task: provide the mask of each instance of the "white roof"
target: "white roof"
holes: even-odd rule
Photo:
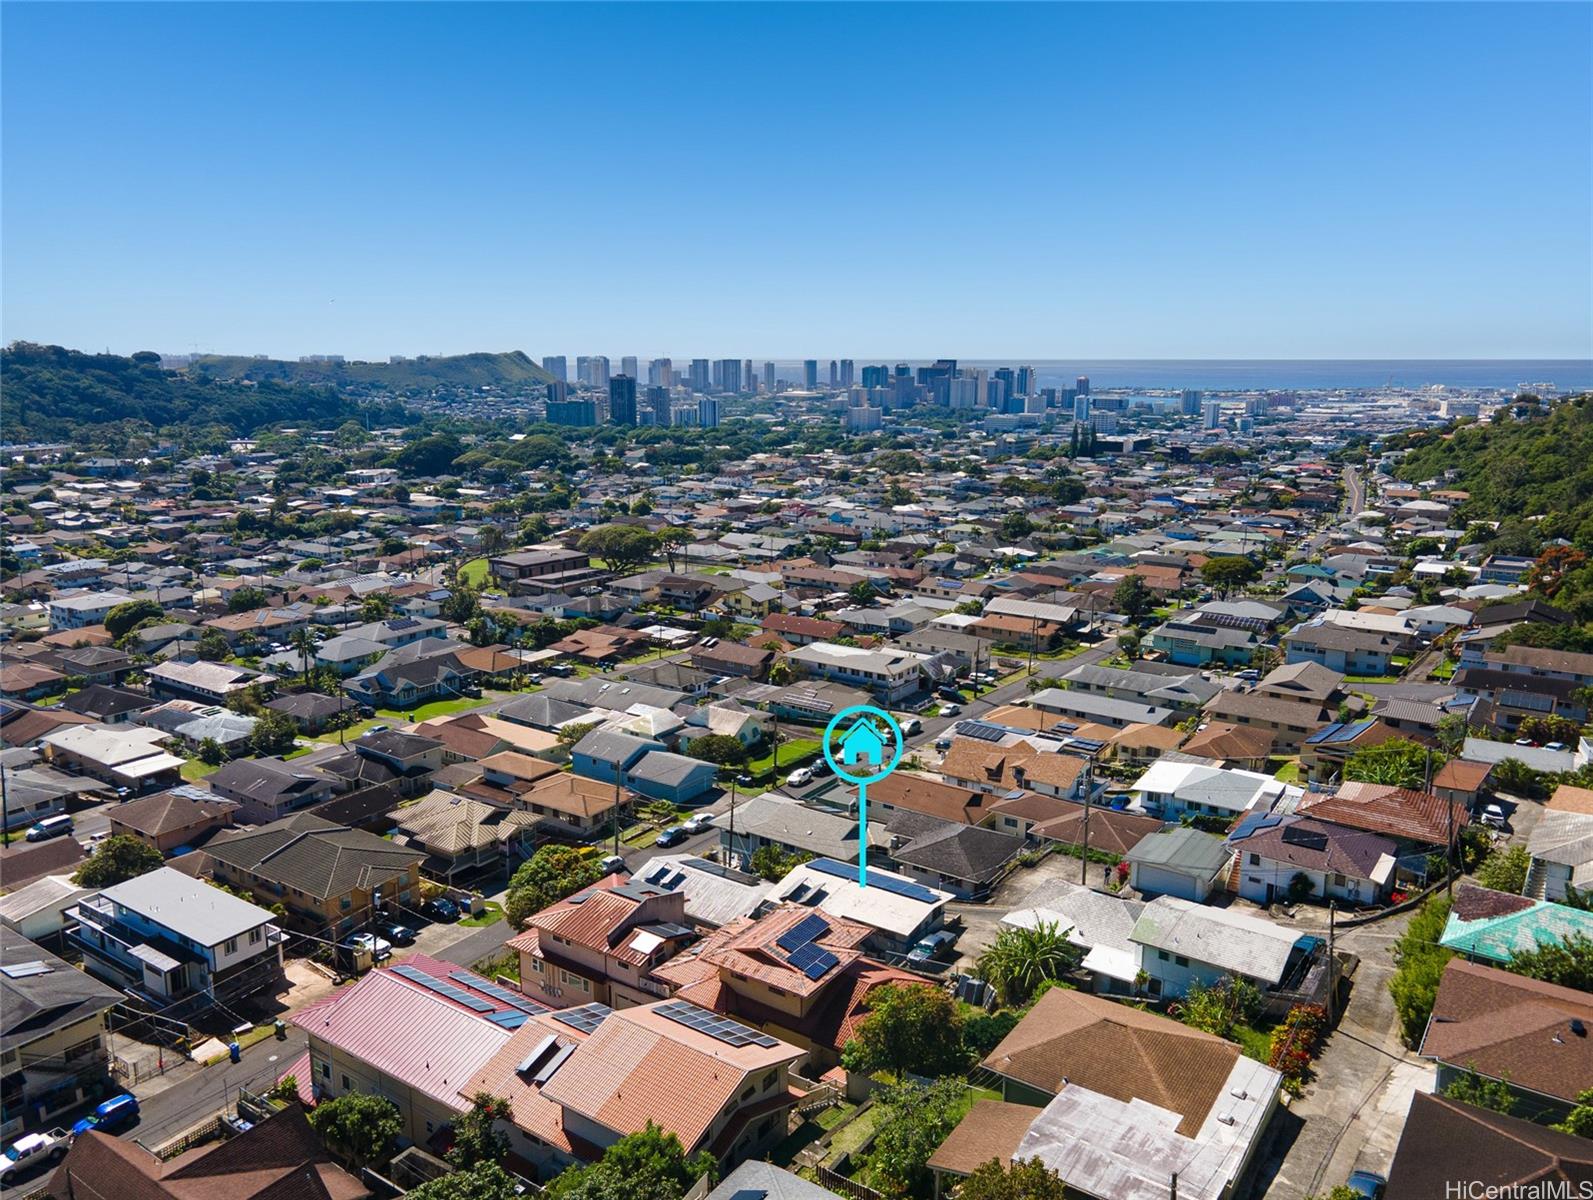
[[[1158,760],[1129,789],[1136,794],[1152,793],[1176,796],[1181,802],[1205,804],[1236,811],[1249,811],[1263,796],[1274,799],[1283,795],[1287,785],[1269,776],[1255,772],[1214,767],[1200,763]]]
[[[145,918],[152,923],[206,946],[214,946],[274,920],[271,912],[169,867],[161,868],[101,891],[102,897]]]
[[[872,867],[867,868],[871,886],[860,887],[855,878],[848,879],[803,865],[793,869],[773,889],[769,898],[778,903],[805,883],[810,892],[822,889],[824,894],[817,906],[831,915],[852,920],[904,939],[918,932],[921,926],[953,898],[950,893],[927,887],[906,876]],[[874,885],[881,880],[891,880],[924,888],[934,896],[933,901],[924,901]]]
[[[1143,947],[1174,953],[1267,983],[1280,981],[1292,950],[1303,934],[1231,909],[1219,909],[1164,895],[1148,903],[1129,937]]]
[[[168,735],[164,731],[138,726],[113,726],[101,724],[72,725],[55,731],[40,739],[46,744],[108,766],[116,766],[150,756],[159,751],[159,745]]]

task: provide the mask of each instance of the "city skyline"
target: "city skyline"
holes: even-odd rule
[[[754,359],[798,360],[814,344],[862,362],[874,344],[919,361],[953,346],[967,358],[1318,359],[1588,358],[1593,355],[1592,122],[1581,81],[1593,19],[1587,6],[934,6],[905,22],[889,7],[556,7],[8,6],[3,51],[7,143],[4,336],[91,349],[385,356],[613,345],[646,360],[679,347],[755,347]],[[962,61],[1000,70],[929,69],[953,45]]]

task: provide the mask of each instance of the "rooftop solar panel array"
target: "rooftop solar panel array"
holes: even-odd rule
[[[733,1047],[755,1045],[765,1048],[772,1048],[780,1045],[778,1040],[715,1012],[684,1001],[672,1001],[659,1006],[655,1011],[678,1023],[703,1033]]]
[[[867,886],[926,903],[935,903],[940,899],[929,889],[913,882],[892,877],[877,871],[869,873]],[[805,866],[842,879],[855,880],[857,875],[856,867],[843,864],[831,859],[822,858],[811,860]]]
[[[436,978],[417,968],[404,964],[391,967],[392,972],[452,1001],[479,1013],[493,1012],[495,1006],[491,1003],[471,994],[452,984]]]
[[[788,953],[788,962],[795,968],[803,972],[806,977],[815,981],[821,978],[830,970],[839,965],[839,960],[834,954],[815,943],[809,941]]]
[[[537,1014],[549,1011],[547,1007],[517,993],[468,972],[452,972],[449,977],[453,982],[507,1004],[524,1013]]]
[[[556,1011],[552,1013],[553,1018],[581,1032],[589,1034],[596,1030],[613,1011],[609,1006],[601,1003],[594,1003],[570,1009]]]
[[[780,949],[789,952],[824,935],[830,931],[830,925],[823,917],[813,914],[807,916],[780,936],[776,943]]]

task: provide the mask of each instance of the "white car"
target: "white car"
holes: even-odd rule
[[[803,767],[795,770],[789,774],[786,781],[789,786],[799,787],[808,785],[812,782],[814,777],[811,769]]]
[[[1503,830],[1508,822],[1503,807],[1496,803],[1490,803],[1483,808],[1479,819],[1481,823],[1496,829]]]
[[[701,833],[710,828],[708,815],[696,814],[686,820],[681,827],[687,833],[693,835]]]
[[[941,705],[939,715],[945,717],[953,717],[958,716],[961,712],[961,707],[957,704],[951,703]]]
[[[351,936],[342,943],[344,947],[359,952],[370,953],[378,961],[391,956],[392,944],[385,939],[363,932]]]

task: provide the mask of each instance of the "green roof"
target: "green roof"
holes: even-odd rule
[[[1514,953],[1534,950],[1543,944],[1563,943],[1576,933],[1593,939],[1593,914],[1555,903],[1540,900],[1517,912],[1466,920],[1451,914],[1439,944],[1469,957],[1501,963],[1508,962]]]

